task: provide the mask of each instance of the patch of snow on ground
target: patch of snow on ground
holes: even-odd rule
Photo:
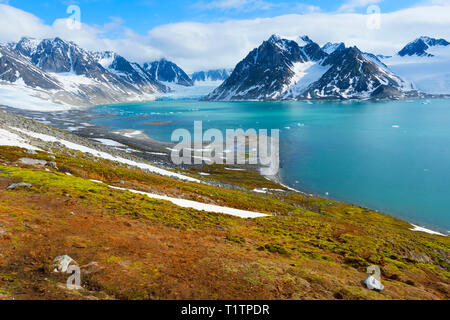
[[[105,145],[106,145],[114,147],[126,147],[126,146],[116,141],[109,139],[96,138],[94,140],[99,142]]]
[[[243,210],[227,207],[220,206],[198,202],[195,201],[176,198],[154,194],[149,193],[130,189],[120,188],[121,187],[108,186],[111,188],[124,191],[128,191],[133,193],[145,195],[152,199],[156,199],[169,201],[178,206],[186,208],[192,208],[201,211],[211,212],[218,213],[226,214],[236,216],[242,218],[253,218],[266,217],[270,215],[260,213]]]
[[[135,130],[133,131],[117,131],[112,133],[118,134],[129,138],[135,138],[136,136],[144,134],[144,131],[140,130]]]
[[[3,146],[10,146],[19,147],[31,150],[40,150],[40,149],[29,144],[23,139],[17,135],[13,133],[3,129],[0,129],[0,145]]]
[[[165,176],[173,177],[187,181],[200,183],[200,180],[179,174],[144,163],[142,163],[119,157],[111,155],[111,154],[73,143],[68,141],[44,134],[37,133],[28,131],[23,129],[13,128],[13,129],[35,138],[37,138],[47,142],[58,142],[66,146],[67,148],[75,150],[86,153],[90,153],[98,157],[108,160],[117,162],[128,165],[137,167],[141,169]]]
[[[415,228],[410,228],[411,231],[416,231],[423,232],[436,235],[447,236],[443,234],[429,229],[412,224],[411,225]]]

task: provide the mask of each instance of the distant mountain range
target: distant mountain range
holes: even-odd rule
[[[154,100],[156,96],[168,93],[172,90],[167,84],[174,83],[184,86],[192,86],[193,82],[185,72],[175,64],[164,59],[142,65],[132,62],[113,52],[91,52],[83,49],[74,43],[57,38],[40,40],[29,38],[23,38],[18,42],[0,46],[0,85],[7,85],[9,89],[16,89],[18,95],[22,94],[23,89],[30,91],[33,96],[38,96],[47,99],[53,103],[79,106],[136,101]]]
[[[217,69],[215,70],[201,71],[193,73],[191,77],[194,82],[212,82],[223,81],[227,79],[231,74],[233,70],[234,69]]]
[[[385,56],[364,52],[355,47],[346,47],[344,43],[328,43],[321,47],[306,35],[290,41],[274,34],[252,51],[233,70],[227,69],[208,70],[195,72],[190,76],[174,63],[165,59],[141,64],[130,61],[114,52],[91,52],[83,49],[74,43],[57,38],[40,40],[24,37],[18,42],[0,46],[0,98],[6,94],[10,97],[27,93],[35,99],[43,99],[53,103],[79,106],[151,100],[161,95],[165,95],[184,87],[220,85],[203,100],[257,100],[352,99],[397,99],[435,95],[450,94],[450,43],[443,39],[421,37],[409,43],[394,56]]]
[[[258,47],[250,52],[245,59],[238,64],[229,78],[220,86],[205,98],[205,100],[292,100],[315,99],[395,99],[416,96],[417,92],[412,85],[395,74],[390,70],[374,55],[362,52],[356,47],[346,48],[344,44],[327,44],[322,48],[308,37],[304,36],[294,40],[284,39],[277,35],[273,35]]]
[[[409,43],[395,55],[391,57],[382,57],[381,61],[391,70],[403,78],[411,82],[419,90],[428,94],[437,95],[450,95],[450,43],[443,39],[436,39],[428,37],[421,37]]]
[[[420,56],[433,57],[434,55],[427,52],[430,48],[440,46],[448,46],[450,43],[443,39],[436,39],[424,36],[423,36],[406,45],[402,50],[398,52],[398,55],[403,57],[406,56]]]

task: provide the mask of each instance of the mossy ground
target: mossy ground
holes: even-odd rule
[[[28,299],[32,298],[55,299],[449,299],[449,260],[450,240],[446,237],[410,231],[409,223],[366,209],[312,196],[287,192],[260,194],[249,191],[256,187],[285,189],[252,172],[227,171],[217,166],[204,167],[200,171],[211,173],[206,179],[238,185],[241,189],[226,189],[203,184],[184,182],[124,167],[109,161],[61,152],[53,156],[43,152],[33,155],[25,154],[20,148],[0,147],[0,227],[4,234],[0,239],[0,299]],[[151,199],[145,196],[112,189],[88,179],[100,180],[112,185],[253,211],[269,213],[270,217],[248,220],[230,216],[177,207],[169,202]],[[48,267],[53,258],[66,253],[83,266],[95,261],[100,267],[95,273],[83,274],[82,283],[85,290],[77,292],[61,288],[67,277],[51,272]],[[380,265],[386,289],[380,293],[368,290],[362,286],[367,265]],[[59,170],[19,165],[17,161],[21,156],[56,161]],[[33,187],[5,190],[9,184],[21,181],[31,183]]]

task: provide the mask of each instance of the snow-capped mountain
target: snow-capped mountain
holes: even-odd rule
[[[287,90],[296,74],[295,64],[301,64],[309,61],[309,59],[297,43],[291,40],[282,39],[277,35],[273,35],[259,47],[251,51],[244,60],[238,63],[230,77],[219,87],[205,98],[207,100],[267,100],[279,98],[278,97]]]
[[[328,42],[321,48],[325,53],[330,54],[336,51],[337,50],[344,50],[346,47],[344,43],[342,42],[338,43],[334,43]]]
[[[444,47],[450,45],[445,39],[438,39],[432,38],[425,36],[423,36],[409,43],[400,51],[398,53],[399,56],[423,56],[432,57],[433,54],[426,51],[432,47]]]
[[[195,82],[217,82],[226,80],[231,74],[232,73],[232,69],[214,69],[216,70],[200,71],[196,72],[192,74],[191,79]]]
[[[356,47],[353,47],[342,50],[337,50],[327,57],[322,63],[323,66],[329,66],[327,72],[317,81],[308,86],[300,95],[293,98],[323,99],[365,99],[376,98],[383,99],[387,98],[394,99],[404,97],[412,91],[413,87],[390,71],[381,64],[373,60]]]
[[[322,50],[319,45],[306,36],[300,37],[296,41],[284,39],[277,35],[273,35],[259,47],[251,51],[245,59],[239,62],[231,75],[224,83],[205,98],[205,100],[287,100],[310,99],[360,99],[399,98],[415,94],[413,89],[409,84],[393,73],[375,57],[362,53],[357,47],[347,48],[338,47],[330,54]]]
[[[417,89],[426,93],[435,95],[450,94],[450,43],[443,39],[436,39],[428,37],[421,37],[409,43],[395,55],[391,57],[387,57],[380,60],[385,64],[394,72],[408,81],[413,83]]]
[[[29,38],[22,38],[19,42],[10,44],[2,47],[2,58],[9,61],[2,64],[3,74],[0,78],[2,82],[0,86],[4,93],[5,89],[10,97],[16,89],[18,97],[26,95],[41,98],[57,104],[80,106],[98,104],[148,100],[154,99],[154,95],[168,90],[165,86],[154,80],[136,64],[132,64],[122,57],[114,55],[112,63],[106,67],[99,63],[102,57],[105,62],[106,55],[86,51],[74,43],[57,38],[40,40]]]
[[[174,63],[165,59],[160,60],[149,63],[144,63],[143,68],[154,80],[163,82],[176,84],[184,86],[193,86],[194,84],[191,78],[178,66]]]
[[[136,87],[136,89],[149,93],[160,92],[169,92],[170,88],[153,79],[151,75],[144,70],[138,63],[130,62],[123,57],[111,51],[107,51],[103,52],[95,52],[93,55],[99,64],[118,77]]]
[[[52,90],[60,88],[60,83],[54,78],[53,78],[37,67],[24,57],[20,55],[8,46],[4,46],[0,45],[0,81],[7,83],[17,83],[19,82],[24,85],[34,88],[40,87],[39,88],[48,90]]]

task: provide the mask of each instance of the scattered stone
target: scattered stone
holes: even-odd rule
[[[71,284],[58,284],[57,286],[62,289],[75,290],[82,290],[84,289],[80,286]]]
[[[380,291],[384,290],[384,286],[381,282],[371,275],[364,280],[364,283],[369,290],[373,290]]]
[[[54,169],[57,169],[57,165],[56,162],[46,162],[46,163],[45,165]]]
[[[56,157],[52,155],[47,156],[52,159],[56,159]]]
[[[28,165],[36,165],[44,166],[48,163],[46,162],[48,161],[35,159],[27,158],[19,158],[21,159],[17,160],[23,164]]]
[[[0,226],[0,238],[4,236],[5,234],[6,236],[6,231],[2,228]]]
[[[63,273],[67,273],[69,266],[74,265],[78,265],[78,263],[69,256],[68,255],[64,255],[62,256],[56,257],[53,261],[54,272],[59,273],[59,272]]]
[[[13,190],[20,187],[25,187],[30,188],[33,186],[29,183],[26,183],[22,182],[20,183],[16,183],[12,184],[7,187],[7,190]]]
[[[86,265],[81,266],[81,270],[82,274],[90,274],[97,273],[104,269],[98,262],[94,261]]]
[[[38,153],[36,151],[29,149],[31,150],[28,150],[22,151],[27,154],[35,155]]]

